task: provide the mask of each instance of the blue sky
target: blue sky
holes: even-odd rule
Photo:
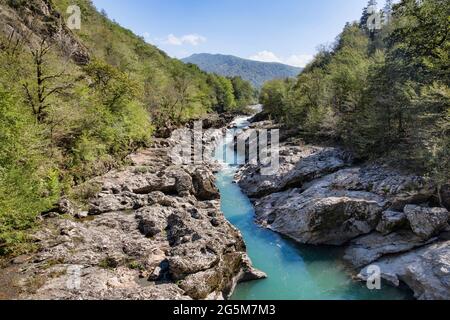
[[[144,36],[147,41],[159,47],[173,57],[182,58],[195,53],[216,53],[229,54],[264,61],[275,61],[302,66],[315,54],[319,45],[333,42],[344,26],[346,22],[359,19],[363,8],[367,4],[367,0],[130,0],[124,1],[92,0],[98,9],[104,9],[110,17],[137,34]]]

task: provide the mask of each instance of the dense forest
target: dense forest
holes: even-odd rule
[[[81,201],[95,191],[82,186],[86,180],[123,164],[127,155],[141,147],[148,146],[156,129],[180,125],[192,119],[197,119],[210,112],[240,112],[255,100],[255,91],[249,83],[237,77],[227,78],[203,72],[197,67],[172,58],[109,19],[106,14],[97,12],[90,0],[35,0],[31,1],[1,0],[0,29],[0,254],[20,253],[30,249],[27,231],[36,226],[39,214],[52,208],[63,195]],[[80,7],[83,19],[81,29],[72,31],[64,27],[67,6],[75,4]],[[67,43],[76,43],[77,55],[67,50]]]
[[[251,82],[256,88],[260,89],[266,81],[277,79],[295,77],[301,72],[301,68],[291,66],[279,63],[271,62],[263,62],[244,59],[230,55],[214,54],[195,54],[182,60],[187,63],[192,63],[198,66],[204,71],[230,77],[235,76],[239,76],[246,80]]]
[[[348,23],[333,45],[322,49],[296,80],[276,80],[266,83],[261,92],[260,98],[267,114],[287,127],[298,130],[301,135],[313,140],[338,142],[353,152],[360,161],[382,158],[397,166],[430,176],[441,186],[449,184],[450,174],[450,19],[450,2],[446,0],[403,0],[396,4],[389,0],[379,14],[381,28],[369,28],[370,8],[377,5],[376,0],[371,0],[365,9],[360,22]]]

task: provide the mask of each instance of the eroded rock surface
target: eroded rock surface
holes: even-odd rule
[[[377,228],[394,228],[394,226],[379,226],[379,223],[389,218],[383,212],[391,208],[395,208],[407,198],[414,199],[423,196],[426,192],[418,188],[416,192],[410,188],[415,184],[415,177],[407,177],[399,175],[394,180],[392,172],[386,175],[379,166],[342,169],[312,182],[305,184],[299,189],[289,189],[283,192],[269,195],[261,199],[255,200],[257,219],[274,230],[287,235],[302,243],[317,244],[342,244],[358,236],[369,233]],[[432,195],[431,186],[428,190],[428,197]]]
[[[405,221],[404,215],[397,217],[392,213],[397,210],[402,211],[406,204],[425,202],[432,197],[436,190],[435,186],[428,180],[423,177],[405,174],[383,165],[373,164],[351,167],[351,156],[336,148],[324,148],[294,144],[288,141],[280,147],[280,170],[274,175],[265,176],[261,174],[261,167],[256,165],[245,165],[235,178],[248,195],[254,198],[258,222],[270,228],[302,243],[311,244],[328,244],[341,245],[357,237],[371,232],[378,228],[382,233],[387,234],[402,226]],[[269,125],[263,122],[263,126]]]
[[[4,34],[10,36],[14,42],[18,41],[21,43],[36,47],[45,39],[51,44],[56,46],[60,50],[62,54],[70,58],[76,63],[82,65],[88,64],[90,60],[90,55],[88,49],[84,46],[67,26],[60,14],[55,9],[51,1],[43,0],[29,0],[18,3],[10,2],[12,5],[2,1],[0,4],[0,31]]]
[[[220,209],[220,197],[215,185],[215,180],[208,162],[198,166],[190,165],[173,165],[168,154],[174,143],[170,140],[157,140],[152,148],[130,157],[133,165],[91,181],[100,186],[101,191],[89,202],[89,217],[78,219],[77,210],[65,200],[62,204],[64,216],[52,215],[46,218],[42,229],[33,236],[41,249],[37,253],[20,263],[20,277],[21,297],[28,299],[223,299],[229,295],[238,281],[258,279],[265,276],[253,268],[246,254],[246,248],[240,233],[224,217]]]
[[[385,203],[383,198],[373,194],[361,191],[332,190],[328,188],[331,180],[323,179],[304,191],[295,189],[278,194],[271,195],[255,202],[257,218],[262,224],[266,225],[271,229],[286,235],[301,243],[308,244],[323,244],[340,245],[360,235],[370,233],[377,225]]]
[[[274,175],[260,175],[261,168],[257,165],[247,165],[240,171],[237,177],[240,185],[249,197],[258,198],[273,193],[282,191],[290,188],[301,187],[306,183],[326,175],[346,166],[347,162],[345,153],[338,149],[332,148],[323,148],[307,146],[281,146],[280,151],[280,167]]]
[[[265,165],[245,165],[236,176],[237,182],[254,202],[257,222],[264,226],[289,237],[302,244],[327,245],[346,245],[345,259],[357,272],[373,263],[381,267],[383,276],[396,286],[402,282],[407,284],[419,299],[450,299],[448,264],[450,260],[449,241],[449,212],[444,208],[431,208],[437,197],[437,189],[433,182],[421,176],[407,173],[380,163],[364,163],[357,166],[352,164],[351,156],[338,148],[307,146],[295,139],[289,139],[280,146],[280,170],[273,176],[263,176],[260,169]],[[266,121],[253,126],[265,128],[270,127],[270,122]],[[441,189],[440,200],[445,204],[446,194]],[[360,278],[365,279],[363,270]]]
[[[392,285],[397,286],[402,282],[407,284],[414,292],[417,299],[428,300],[450,300],[450,242],[446,241],[433,244],[420,249],[411,251],[402,255],[390,256],[383,258],[376,263],[380,268],[382,277]],[[366,268],[358,276],[365,281],[369,275]]]
[[[431,208],[423,207],[412,205],[408,205],[403,209],[406,215],[410,225],[414,233],[423,238],[428,238],[432,236],[437,234],[448,226],[448,221],[450,217],[449,212],[444,208]]]
[[[346,250],[344,259],[348,261],[352,265],[357,268],[361,268],[370,264],[382,257],[388,255],[407,252],[415,248],[423,246],[437,240],[436,238],[427,240],[425,240],[417,236],[413,232],[406,230],[400,230],[400,231],[385,235],[376,232],[363,236],[352,241]]]
[[[402,227],[406,226],[408,222],[406,214],[403,212],[393,211],[389,210],[382,213],[381,219],[376,229],[376,230],[384,235],[387,235],[392,232],[402,228]]]

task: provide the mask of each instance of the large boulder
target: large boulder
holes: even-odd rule
[[[306,183],[334,172],[348,165],[348,158],[342,150],[335,148],[324,148],[305,146],[282,146],[280,149],[280,163],[279,168],[275,174],[269,175],[261,175],[261,166],[257,165],[247,165],[238,173],[237,178],[239,184],[246,194],[254,198],[258,198],[263,197],[271,193],[279,192],[291,188],[300,188]]]
[[[382,257],[386,255],[395,254],[406,252],[418,247],[424,246],[437,239],[428,240],[424,240],[408,230],[400,230],[400,231],[392,233],[388,235],[383,235],[377,232],[362,236],[350,242],[350,243],[345,252],[344,259],[354,267],[359,268],[366,266]]]
[[[294,169],[284,176],[280,184],[280,188],[283,189],[295,187],[302,187],[304,183],[320,178],[328,174],[333,173],[343,168],[348,165],[350,159],[346,153],[343,150],[335,148],[324,148],[313,154],[300,160],[296,165]]]
[[[308,147],[298,153],[302,155],[295,166],[281,165],[281,173],[272,177],[263,177],[257,169],[249,170],[249,166],[237,176],[238,182],[248,194],[258,196],[268,193],[265,197],[254,199],[257,220],[264,226],[288,236],[301,243],[341,245],[359,236],[367,234],[377,229],[385,235],[408,226],[407,215],[401,212],[406,204],[423,202],[432,199],[436,188],[430,181],[422,177],[402,173],[387,166],[376,164],[370,164],[359,167],[344,168],[348,163],[345,153],[338,149],[328,148],[313,150]],[[286,145],[283,152],[297,149]],[[256,187],[248,186],[258,181],[262,183]],[[284,190],[276,193],[270,193],[274,190]]]
[[[216,181],[214,175],[210,171],[202,169],[197,169],[193,175],[193,180],[194,192],[197,199],[202,200],[215,200],[220,198],[220,194],[215,184]]]
[[[336,173],[332,186],[335,189],[340,189],[371,192],[380,196],[386,200],[386,209],[397,211],[402,211],[405,205],[410,204],[424,203],[433,198],[436,190],[435,185],[428,179],[418,176],[403,173],[387,166],[375,164],[370,164],[359,167],[355,167],[341,170]]]
[[[236,176],[236,179],[242,189],[249,197],[256,198],[260,198],[272,193],[278,192],[282,190],[282,184],[283,178],[293,170],[300,159],[311,155],[316,149],[296,147],[288,146],[290,147],[281,146],[279,154],[280,157],[279,162],[279,167],[275,174],[267,175],[261,175],[261,165],[247,164],[240,170]]]
[[[382,210],[375,201],[369,201],[362,199],[342,197],[328,197],[330,198],[319,199],[313,203],[306,204],[306,205],[294,203],[280,208],[277,212],[282,212],[270,226],[271,229],[289,236],[299,242],[307,244],[318,244],[341,245],[354,238],[362,234],[366,234],[372,231],[376,225]]]
[[[448,226],[448,221],[450,217],[449,212],[444,208],[432,208],[424,207],[413,205],[408,205],[403,209],[406,215],[410,225],[414,233],[423,238],[427,239],[438,233],[444,229]]]
[[[450,241],[446,241],[429,245],[420,249],[399,255],[388,256],[377,261],[376,264],[380,269],[382,278],[395,286],[399,286],[402,282],[412,289],[417,299],[426,300],[450,300]],[[370,275],[367,268],[361,271],[358,277],[364,281],[368,279]]]
[[[440,190],[440,198],[442,202],[442,205],[449,210],[450,210],[450,184],[446,184],[448,185],[444,185]]]
[[[369,233],[375,229],[378,224],[385,203],[382,197],[366,192],[339,190],[330,189],[330,183],[335,179],[330,176],[314,184],[305,191],[297,189],[270,195],[260,200],[255,203],[257,220],[262,224],[301,243],[308,244],[314,244],[341,245],[358,236]]]
[[[384,235],[386,235],[401,228],[406,226],[408,222],[406,215],[404,212],[392,211],[389,210],[382,213],[381,220],[376,229],[379,232]]]

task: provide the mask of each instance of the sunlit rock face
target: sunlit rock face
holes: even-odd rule
[[[364,269],[359,276],[362,280],[368,279],[366,266],[373,264],[381,267],[383,277],[395,286],[405,283],[414,291],[416,297],[420,299],[449,299],[449,263],[450,259],[449,242],[449,212],[444,208],[433,207],[437,198],[437,189],[431,180],[393,168],[380,162],[353,165],[351,156],[337,148],[309,146],[303,144],[300,140],[292,138],[280,146],[280,169],[275,175],[265,176],[261,174],[261,167],[257,165],[245,165],[236,176],[237,182],[252,199],[255,206],[257,222],[266,227],[289,237],[302,244],[325,245],[344,245],[346,249],[344,259],[356,270]],[[253,125],[257,127],[267,127],[272,125],[269,120]]]

